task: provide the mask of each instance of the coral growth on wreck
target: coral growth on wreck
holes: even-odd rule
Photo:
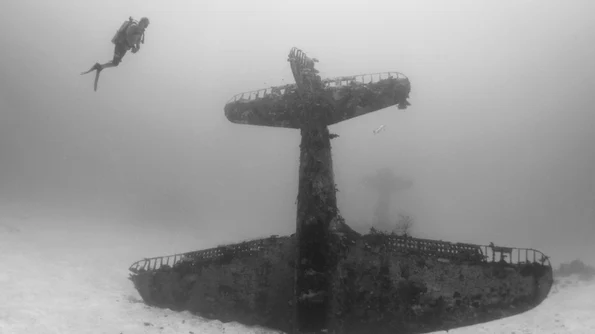
[[[397,236],[380,233],[363,235],[346,233],[344,257],[340,259],[332,282],[331,321],[329,326],[339,333],[369,333],[372,328],[375,333],[422,333],[468,325],[518,314],[539,304],[548,295],[552,282],[552,270],[550,266],[530,261],[518,263],[488,261],[479,246]],[[196,252],[189,253],[172,265],[157,265],[151,269],[142,261],[132,268],[131,279],[147,304],[177,310],[187,310],[205,317],[227,321],[236,321],[249,325],[258,325],[290,332],[294,324],[294,282],[295,236],[270,238]],[[156,258],[152,263],[160,263]]]

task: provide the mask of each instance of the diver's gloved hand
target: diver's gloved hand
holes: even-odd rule
[[[139,51],[139,48],[135,47],[134,46],[131,50],[132,53],[135,53]]]

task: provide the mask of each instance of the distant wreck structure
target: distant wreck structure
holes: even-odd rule
[[[387,227],[395,224],[390,214],[392,196],[397,192],[408,189],[413,185],[412,181],[395,176],[393,170],[389,168],[383,168],[376,171],[376,174],[372,175],[366,175],[362,180],[364,185],[368,188],[377,193],[377,202],[374,213],[374,225]]]
[[[548,258],[537,250],[454,243],[397,236],[380,233],[361,235],[349,228],[338,212],[330,140],[339,136],[329,133],[329,125],[392,106],[404,109],[409,106],[410,81],[404,74],[393,72],[321,80],[314,65],[317,61],[294,47],[288,56],[296,83],[236,95],[225,106],[225,115],[232,123],[299,129],[301,133],[299,179],[297,203],[296,233],[290,236],[268,238],[186,253],[140,260],[132,264],[130,278],[147,305],[188,311],[204,317],[266,327],[292,333],[423,333],[465,326],[517,314],[538,305],[548,294],[552,284],[552,270]]]

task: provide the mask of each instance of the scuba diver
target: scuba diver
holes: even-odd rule
[[[87,71],[80,74],[83,75],[91,72],[95,70],[97,71],[95,76],[94,89],[96,92],[100,72],[105,68],[116,67],[122,60],[122,59],[129,49],[133,53],[139,52],[141,43],[144,44],[144,36],[145,30],[149,25],[149,18],[143,17],[137,22],[130,17],[129,20],[125,21],[112,39],[112,43],[115,44],[114,55],[112,60],[104,64],[96,63]]]

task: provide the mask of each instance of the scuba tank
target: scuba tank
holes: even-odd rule
[[[135,22],[131,17],[130,16],[128,20],[123,22],[121,26],[116,32],[111,41],[113,44],[117,44],[121,37],[125,32],[126,30],[130,25],[131,24]]]

